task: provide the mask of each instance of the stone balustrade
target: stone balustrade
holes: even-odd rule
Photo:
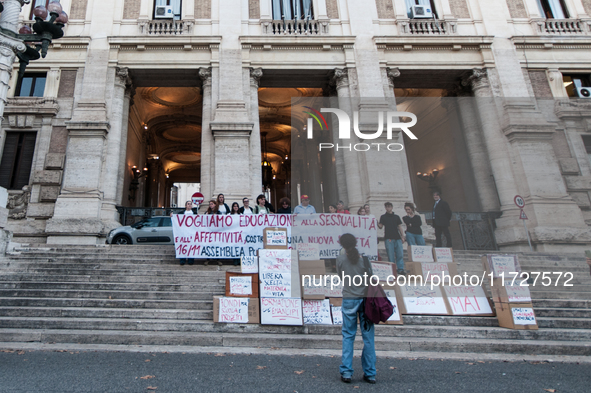
[[[168,20],[152,20],[150,21],[140,21],[139,26],[141,34],[148,35],[173,35],[190,34],[193,23],[185,21],[181,21],[175,20],[172,21]]]
[[[542,35],[550,34],[551,35],[579,35],[588,34],[591,30],[589,22],[586,22],[579,19],[548,19],[546,20],[541,20],[534,22],[536,33]]]
[[[271,21],[262,21],[263,34],[270,35],[323,35],[328,34],[328,23],[326,22],[315,20],[273,20]]]
[[[401,29],[400,33],[406,35],[449,35],[457,33],[457,26],[455,22],[445,21],[446,20],[426,19],[415,19],[411,20],[403,21],[400,23]]]

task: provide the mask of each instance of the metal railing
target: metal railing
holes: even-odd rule
[[[413,35],[445,35],[456,34],[456,24],[445,20],[425,19],[415,19],[401,22],[402,34]]]

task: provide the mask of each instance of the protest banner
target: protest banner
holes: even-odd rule
[[[436,247],[432,249],[434,253],[434,258],[436,262],[445,262],[449,263],[454,262],[453,252],[453,248]]]
[[[255,298],[234,298],[218,296],[214,296],[213,301],[213,312],[214,322],[225,323],[240,323],[259,324],[259,301]]]
[[[312,325],[316,324],[327,325],[332,325],[332,321],[330,309],[330,303],[328,299],[322,300],[302,300],[303,317],[304,325]]]
[[[451,313],[448,309],[440,286],[434,286],[432,290],[430,285],[417,286],[405,285],[403,286],[399,286],[403,301],[404,308],[402,314],[442,315],[448,315]]]
[[[434,262],[432,246],[425,246],[409,245],[407,249],[408,253],[409,261],[414,262]]]
[[[275,246],[283,248],[295,248],[296,244],[305,243],[318,244],[320,259],[337,258],[342,246],[337,242],[343,233],[352,233],[358,240],[357,248],[361,254],[369,256],[372,260],[377,258],[377,225],[375,217],[333,214],[293,215],[274,214],[258,215],[191,215],[177,214],[172,219],[176,258],[201,258],[234,259],[244,256],[256,256],[258,249],[264,248],[264,228],[277,229],[269,239],[281,243],[284,236],[288,246]],[[286,231],[284,235],[279,232]]]
[[[516,255],[506,254],[499,255],[492,254],[488,254],[482,257],[483,266],[487,273],[493,273],[493,278],[498,278],[502,277],[507,278],[513,278],[515,275],[515,273],[520,273],[521,269]]]
[[[258,274],[244,274],[237,272],[226,271],[226,288],[225,295],[235,297],[244,297],[259,298],[259,283]]]
[[[241,259],[241,272],[244,273],[258,273],[258,257],[256,256],[242,256]]]
[[[261,298],[261,324],[276,325],[291,325],[300,326],[303,324],[302,311],[302,302],[300,298]]]
[[[453,315],[476,315],[493,316],[495,315],[492,309],[489,301],[482,287],[478,286],[460,285],[462,286],[444,286],[445,295],[450,309]]]
[[[311,243],[298,243],[297,248],[299,260],[320,260],[320,248],[319,244]]]

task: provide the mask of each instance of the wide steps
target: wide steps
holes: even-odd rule
[[[60,298],[87,298],[110,299],[131,299],[154,300],[174,300],[178,299],[187,300],[211,300],[214,295],[223,295],[225,291],[217,291],[209,293],[203,292],[161,292],[153,291],[149,292],[133,291],[113,291],[69,290],[43,289],[0,289],[0,297],[37,297]]]
[[[8,307],[87,307],[105,308],[158,309],[191,310],[213,310],[213,303],[211,298],[204,300],[193,300],[189,301],[177,300],[154,300],[114,299],[71,298],[24,297],[5,297],[0,299],[0,305]]]

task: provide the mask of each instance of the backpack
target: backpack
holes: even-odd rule
[[[373,286],[370,283],[365,301],[365,309],[364,307],[365,314],[369,320],[376,324],[380,322],[385,322],[394,314],[394,308],[380,284]],[[365,256],[362,257],[367,267],[369,264],[369,259]]]

